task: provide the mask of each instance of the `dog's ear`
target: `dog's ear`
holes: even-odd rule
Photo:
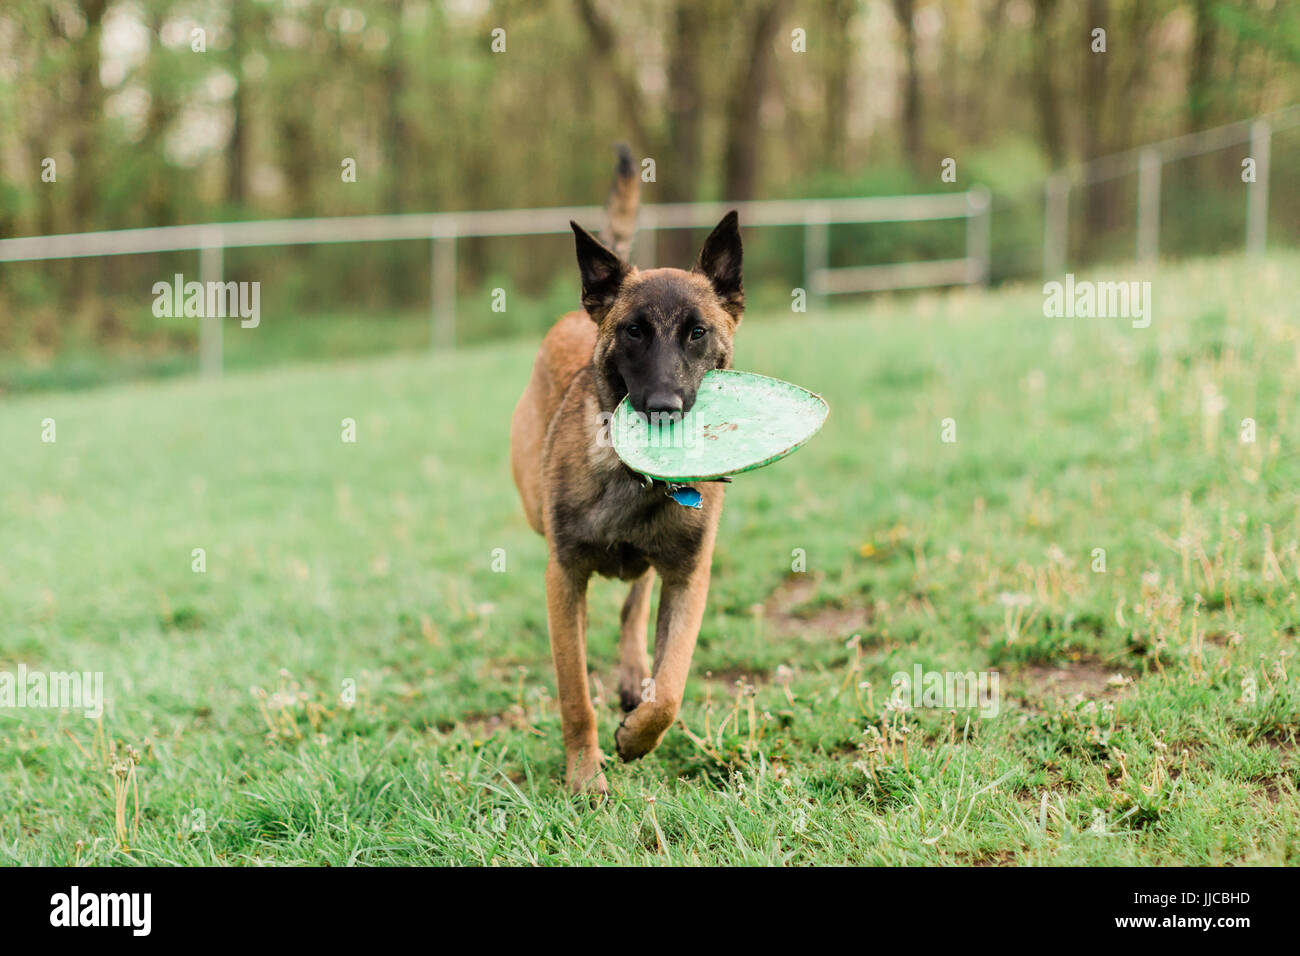
[[[723,307],[737,323],[741,320],[744,309],[744,295],[742,279],[742,267],[743,253],[738,223],[738,213],[733,209],[723,217],[705,242],[694,270],[708,278]]]
[[[617,298],[620,288],[629,271],[629,267],[615,254],[575,222],[570,222],[575,236],[576,250],[582,285],[582,304],[593,320],[599,322]]]

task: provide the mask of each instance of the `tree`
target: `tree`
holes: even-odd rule
[[[1059,93],[1053,71],[1054,56],[1052,42],[1053,19],[1058,0],[1034,0],[1034,28],[1032,63],[1032,80],[1041,141],[1053,169],[1061,168],[1065,162],[1065,146]]]
[[[915,23],[915,0],[893,0],[893,8],[902,32],[905,65],[902,104],[900,115],[900,129],[904,155],[911,164],[914,170],[922,167],[923,122],[920,89],[920,74]]]
[[[732,82],[733,95],[729,104],[724,166],[723,196],[730,201],[745,201],[755,197],[762,143],[760,116],[762,100],[768,88],[774,55],[774,39],[786,0],[767,0],[755,12],[744,58],[746,62]]]

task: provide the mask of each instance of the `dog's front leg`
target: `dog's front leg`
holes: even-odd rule
[[[609,788],[601,769],[602,756],[599,749],[595,713],[589,695],[585,640],[587,575],[567,570],[552,556],[547,565],[546,582],[549,633],[556,675],[566,762],[566,782],[572,792],[607,793]]]
[[[644,756],[657,746],[678,713],[706,603],[710,576],[710,563],[707,550],[694,568],[683,574],[664,573],[656,625],[655,652],[652,682],[642,700],[625,718],[615,733],[616,748],[621,759],[628,761]]]
[[[650,664],[646,649],[646,636],[655,571],[651,568],[633,582],[621,611],[619,681],[621,707],[625,713],[633,710],[643,699],[648,690],[647,682],[650,672]]]

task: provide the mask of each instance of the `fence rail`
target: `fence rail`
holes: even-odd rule
[[[1248,157],[1255,162],[1255,179],[1247,185],[1245,247],[1252,254],[1262,253],[1266,246],[1272,133],[1300,126],[1300,104],[1257,117],[1165,140],[1062,169],[1050,175],[1044,183],[1044,206],[1043,275],[1056,276],[1065,271],[1068,255],[1069,197],[1072,190],[1136,174],[1137,186],[1135,259],[1140,263],[1149,263],[1158,258],[1162,175],[1164,164],[1248,144]]]
[[[633,257],[640,266],[654,265],[654,236],[661,230],[712,226],[730,207],[738,210],[745,227],[802,227],[804,231],[804,284],[810,296],[945,284],[984,283],[988,276],[989,192],[978,187],[967,192],[926,195],[828,199],[646,205],[641,209],[637,227],[643,238]],[[223,281],[225,248],[378,241],[431,240],[431,322],[434,347],[445,348],[455,345],[456,242],[463,238],[569,234],[569,219],[597,225],[605,214],[598,205],[554,208],[235,222],[0,239],[0,262],[9,262],[190,251],[199,251],[200,280],[205,284]],[[967,219],[966,258],[934,263],[910,263],[853,269],[828,267],[828,230],[832,224]],[[222,370],[222,328],[220,318],[209,316],[200,319],[200,372],[217,376]]]
[[[808,297],[818,301],[829,295],[987,282],[989,277],[991,200],[988,190],[977,185],[964,193],[833,199],[647,205],[641,209],[634,260],[641,266],[654,265],[654,237],[661,230],[712,226],[728,208],[737,208],[746,227],[801,227],[803,231],[803,284]],[[222,282],[227,248],[332,243],[423,240],[431,242],[431,328],[434,347],[453,347],[456,339],[456,243],[463,238],[567,234],[570,219],[594,225],[604,220],[601,206],[550,208],[215,223],[61,235],[0,239],[0,262],[10,262],[172,252],[197,251],[202,283]],[[1057,171],[1044,180],[1043,272],[1050,277],[1064,273],[1069,256],[1069,199],[1073,190],[1128,175],[1137,175],[1136,258],[1141,264],[1155,260],[1159,252],[1162,171],[1164,164],[1247,143],[1256,174],[1247,194],[1245,246],[1253,254],[1266,249],[1272,133],[1300,126],[1300,104],[1251,119],[1139,147]],[[829,267],[829,228],[835,224],[959,220],[966,220],[965,254],[963,258],[835,268]],[[222,367],[222,324],[218,317],[200,319],[200,369],[204,375],[220,375]]]

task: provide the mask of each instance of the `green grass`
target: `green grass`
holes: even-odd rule
[[[85,389],[149,378],[169,378],[194,374],[198,367],[198,320],[158,319],[136,305],[133,311],[121,309],[133,318],[130,334],[107,344],[95,342],[94,337],[81,328],[57,349],[20,347],[0,353],[0,397],[48,391]],[[237,321],[229,321],[223,331],[223,365],[226,371],[242,372],[296,361],[362,357],[400,351],[428,349],[432,336],[429,314],[408,312],[382,316],[352,312],[333,312],[328,314],[287,316],[277,313],[266,317],[256,329],[242,329]]]
[[[1300,334],[1295,323],[1300,256],[1187,262],[1154,275],[1155,322],[1143,331],[1123,320],[1044,319],[1037,287],[842,306],[821,317],[751,314],[738,332],[736,364],[819,390],[833,408],[824,431],[796,456],[733,483],[722,520],[711,597],[681,719],[651,758],[608,768],[612,796],[598,808],[566,795],[543,600],[544,545],[524,524],[509,476],[506,434],[536,343],[234,373],[215,385],[190,378],[16,398],[0,406],[0,669],[103,670],[109,704],[101,725],[69,711],[0,711],[0,861],[43,864],[782,863],[1278,864],[1300,857],[1299,663],[1295,659],[1300,571]],[[934,671],[999,671],[1001,714],[886,709],[891,675],[919,665]],[[604,746],[619,720],[614,665],[620,585],[592,585],[589,645]],[[116,836],[113,762],[139,751],[123,812],[128,847]],[[1238,440],[1244,417],[1257,420],[1258,442]],[[343,418],[356,419],[358,442],[340,441]],[[206,574],[191,571],[192,549],[206,549]],[[940,441],[944,418],[956,419],[956,443]],[[56,420],[57,442],[41,443],[44,418]],[[339,701],[346,681],[356,685],[355,707]],[[506,571],[492,571],[495,548],[505,549]],[[806,554],[806,572],[791,572],[796,548]]]

